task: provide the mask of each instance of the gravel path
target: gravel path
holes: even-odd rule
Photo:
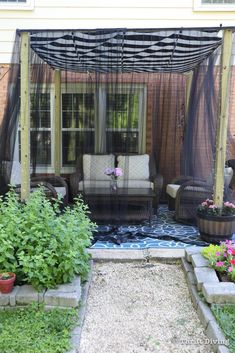
[[[123,263],[108,262],[95,264],[93,271],[93,277],[88,299],[86,316],[81,336],[80,353],[198,353],[213,353],[210,345],[206,344],[207,337],[203,334],[203,328],[193,307],[189,295],[183,272],[180,265],[175,264],[149,263],[141,263],[137,262]]]

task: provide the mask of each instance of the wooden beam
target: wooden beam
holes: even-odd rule
[[[59,70],[55,70],[54,76],[55,90],[55,112],[54,110],[55,115],[54,136],[54,167],[55,175],[59,176],[61,171],[62,158],[61,157],[61,105],[61,73]]]
[[[29,68],[29,36],[28,32],[21,32],[21,49],[20,53],[21,65],[21,72],[20,101],[20,115],[21,137],[21,199],[22,201],[27,199],[29,195],[30,191],[30,91]]]
[[[214,203],[219,207],[221,207],[223,203],[224,183],[224,170],[226,158],[227,129],[228,125],[228,117],[229,95],[229,91],[231,71],[230,64],[231,64],[232,48],[232,30],[225,29],[223,35],[223,41],[221,57],[221,69],[220,86],[219,109],[219,113],[217,127],[216,152],[215,170],[214,191]]]

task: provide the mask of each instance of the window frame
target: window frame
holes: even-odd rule
[[[41,127],[37,129],[33,128],[30,127],[30,137],[32,131],[50,131],[51,137],[51,163],[47,165],[45,164],[38,164],[36,167],[36,173],[54,173],[54,128],[54,98],[55,94],[54,85],[52,84],[51,83],[50,87],[43,85],[41,87],[41,92],[39,93],[45,94],[49,94],[50,96],[50,128],[41,128]],[[19,122],[18,129],[16,139],[14,154],[14,160],[20,160],[19,138],[19,134],[21,130],[20,124],[20,120]],[[32,84],[31,86],[31,90],[30,94],[34,94],[34,88]],[[30,162],[30,172],[32,172],[32,167]]]
[[[146,129],[147,107],[147,89],[146,85],[136,83],[135,85],[126,83],[124,86],[124,84],[116,85],[114,93],[126,94],[130,94],[130,87],[134,88],[134,92],[136,92],[140,95],[142,95],[142,99],[139,100],[139,104],[143,103],[139,110],[138,125],[138,129],[133,129],[134,131],[138,130],[139,134],[139,138],[138,145],[139,153],[144,153],[146,146]],[[72,83],[68,84],[62,84],[61,87],[61,159],[61,173],[69,173],[74,172],[75,168],[74,166],[63,165],[63,155],[62,151],[63,147],[62,138],[63,131],[81,131],[81,128],[63,128],[62,113],[62,94],[66,94],[87,93],[87,85],[83,83]],[[95,122],[94,128],[88,128],[85,130],[94,131],[95,137],[94,145],[96,150],[97,139],[98,140],[96,133],[101,129],[96,125],[100,122],[101,124],[101,119],[98,119],[98,115],[106,116],[106,111],[103,110],[103,106],[99,108],[97,105],[96,94],[102,95],[108,93],[113,93],[112,88],[113,84],[110,82],[110,86],[105,84],[100,84],[98,88],[98,94],[95,85],[91,88],[90,93],[94,93],[94,112]],[[141,136],[140,135],[142,133],[143,137],[142,139],[144,147],[140,145]],[[107,126],[104,132],[108,131]],[[144,121],[141,120],[144,118]]]
[[[14,10],[25,11],[30,10],[30,11],[34,9],[35,5],[35,0],[26,0],[26,2],[19,2],[15,1],[10,3],[11,2],[4,2],[0,0],[0,10]]]
[[[235,11],[235,3],[233,4],[222,4],[217,3],[211,4],[204,4],[203,5],[202,0],[193,0],[193,7],[194,11],[203,11],[212,12]]]

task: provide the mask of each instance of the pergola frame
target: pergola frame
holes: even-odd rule
[[[214,192],[214,202],[218,207],[222,207],[224,188],[224,168],[226,157],[226,146],[227,138],[228,116],[229,85],[231,76],[230,64],[232,55],[232,34],[233,32],[231,28],[223,29],[223,41],[221,55],[220,89],[219,94],[219,111],[216,144],[216,158],[215,169]],[[30,71],[29,56],[30,49],[29,36],[29,32],[25,31],[21,31],[21,51],[20,55],[21,61],[21,83],[20,102],[21,110],[20,114],[21,132],[21,174],[22,178],[21,199],[24,200],[28,198],[30,190],[30,104]],[[61,121],[60,114],[61,116],[61,85],[60,70],[55,70],[54,82],[55,84],[55,117],[56,121],[55,136],[55,149],[54,160],[55,174],[59,176],[61,167],[60,135]],[[189,76],[188,87],[190,87],[191,78]]]

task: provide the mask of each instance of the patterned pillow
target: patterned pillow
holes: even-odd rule
[[[129,179],[148,180],[149,178],[149,155],[147,154],[142,154],[144,155],[123,156],[122,155],[118,156],[117,161],[118,159],[118,167],[122,168],[124,173],[122,177],[119,178],[124,179]]]
[[[114,155],[110,154],[111,155],[96,155],[84,154],[83,157],[83,168],[84,180],[108,180],[111,178],[110,177],[104,174],[105,169],[108,168],[114,168],[115,158],[114,160]]]

